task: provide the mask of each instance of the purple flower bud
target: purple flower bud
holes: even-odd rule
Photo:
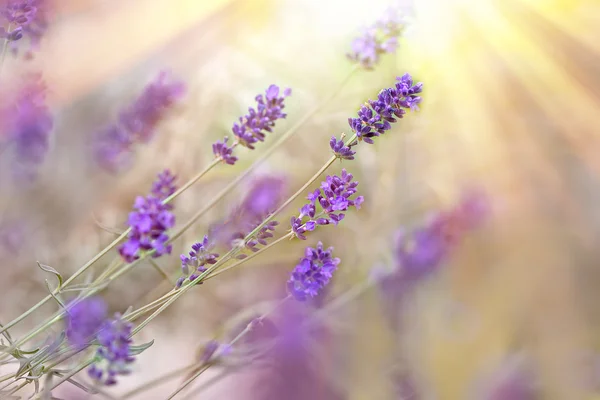
[[[320,241],[316,248],[307,248],[305,251],[305,256],[295,268],[287,284],[288,290],[293,297],[299,301],[305,301],[310,297],[316,296],[321,289],[328,283],[332,276],[340,261],[339,258],[333,258],[331,253],[334,248],[323,249],[323,245]]]

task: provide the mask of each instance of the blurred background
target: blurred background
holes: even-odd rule
[[[288,195],[300,188],[330,156],[329,138],[351,132],[347,122],[361,105],[406,72],[425,84],[421,110],[400,121],[373,145],[360,144],[355,161],[335,162],[328,174],[348,168],[359,182],[365,205],[335,228],[327,226],[311,234],[306,242],[288,240],[239,267],[193,289],[139,334],[139,342],[156,341],[134,364],[132,373],[110,391],[115,397],[193,361],[206,343],[238,320],[285,296],[285,282],[307,246],[322,241],[342,260],[330,287],[317,302],[325,304],[369,280],[375,269],[393,269],[397,229],[416,226],[433,213],[456,205],[465,188],[475,187],[487,193],[491,218],[476,232],[467,234],[434,276],[418,284],[402,304],[386,304],[374,286],[329,314],[292,363],[298,382],[286,384],[287,394],[263,395],[283,370],[243,363],[213,382],[225,368],[209,369],[181,398],[304,399],[600,399],[598,268],[600,221],[600,137],[596,125],[600,94],[600,2],[589,0],[372,0],[368,2],[343,0],[55,0],[50,25],[32,59],[25,60],[8,53],[0,77],[0,86],[5,100],[27,72],[41,72],[48,88],[47,103],[55,118],[49,150],[34,182],[23,188],[6,177],[12,161],[5,151],[0,170],[0,261],[0,322],[11,321],[47,294],[46,278],[35,262],[47,263],[68,277],[127,228],[126,220],[136,196],[147,194],[157,173],[168,167],[182,184],[213,160],[211,144],[231,133],[231,126],[270,84],[293,88],[286,102],[287,117],[257,150],[237,149],[238,164],[218,166],[174,202],[178,226],[184,223],[257,159],[281,134],[303,118],[318,103],[334,94],[285,144],[175,242],[172,255],[156,262],[175,278],[180,270],[179,258],[217,222],[222,221],[259,178],[272,175],[285,182],[281,191]],[[90,162],[89,146],[95,133],[125,108],[162,69],[186,84],[185,95],[161,122],[152,140],[136,149],[131,165],[118,173],[106,173]],[[401,5],[409,20],[396,54],[385,55],[374,70],[355,70],[346,57],[352,40],[391,5]],[[140,306],[167,292],[173,285],[147,263],[141,263],[102,293],[114,312]],[[17,338],[58,308],[50,302],[10,332]],[[138,396],[149,399],[166,398],[183,380],[182,376]],[[68,399],[92,396],[66,383],[54,395]],[[281,215],[280,234],[304,200],[299,199]],[[533,386],[494,398],[492,387]],[[96,277],[118,254],[113,251],[93,267]],[[389,317],[402,309],[401,330]]]

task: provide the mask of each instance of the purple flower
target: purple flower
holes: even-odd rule
[[[238,142],[250,149],[254,149],[254,144],[259,141],[263,142],[267,132],[272,132],[272,129],[275,125],[276,120],[285,118],[286,114],[282,111],[285,107],[284,102],[285,98],[291,94],[291,89],[285,89],[280,97],[280,88],[275,85],[270,85],[266,91],[265,95],[260,95],[256,96],[257,108],[249,108],[247,115],[239,118],[239,123],[235,123],[232,128],[233,133],[236,137]]]
[[[131,162],[132,153],[136,144],[147,143],[153,138],[156,127],[174,105],[184,95],[185,87],[181,81],[170,81],[168,72],[162,71],[155,80],[149,83],[143,91],[133,103],[119,113],[118,121],[104,128],[95,135],[93,147],[94,156],[99,165],[110,172],[116,172],[128,166]]]
[[[448,251],[447,244],[443,236],[439,235],[439,232],[429,226],[425,226],[414,231],[410,236],[402,234],[399,235],[399,239],[396,245],[396,259],[404,279],[415,281],[421,279],[435,271],[442,262]]]
[[[281,203],[287,188],[286,180],[282,177],[278,176],[261,176],[251,182],[248,193],[243,199],[229,214],[225,221],[215,224],[211,228],[211,236],[219,243],[230,248],[238,244],[238,241],[243,238],[257,227],[271,213],[276,210]],[[272,237],[272,232],[278,222],[272,221],[260,230],[255,238],[251,239],[246,245],[251,250],[256,251],[255,244],[266,244],[266,239]]]
[[[398,43],[398,38],[404,29],[404,21],[398,11],[394,9],[388,9],[383,17],[370,26],[364,29],[362,35],[354,40],[351,45],[351,52],[347,55],[349,59],[360,64],[364,69],[372,69],[379,61],[381,55],[387,53],[395,53]]]
[[[421,102],[421,98],[416,94],[421,93],[423,85],[420,83],[413,85],[412,78],[408,73],[397,78],[397,82],[394,87],[383,89],[379,94],[377,100],[371,100],[360,108],[358,112],[358,118],[349,118],[348,121],[350,126],[357,136],[359,141],[364,141],[371,144],[373,143],[373,138],[382,134],[391,128],[391,123],[397,122],[397,118],[402,118],[407,109],[414,110],[418,109],[417,105]]]
[[[217,158],[219,157],[226,163],[230,165],[234,165],[238,158],[233,155],[233,146],[228,146],[227,143],[228,139],[226,136],[222,141],[218,141],[213,144],[213,153]]]
[[[16,53],[18,48],[17,43],[20,39],[25,38],[29,40],[32,49],[26,53],[27,58],[32,55],[31,51],[38,48],[41,38],[47,29],[48,25],[49,3],[47,0],[6,0],[0,3],[0,38],[7,40],[10,44],[12,50]]]
[[[192,281],[198,277],[199,275],[207,270],[206,265],[209,264],[216,264],[219,254],[210,252],[213,246],[209,243],[208,236],[204,236],[203,241],[192,245],[192,249],[189,253],[189,257],[184,254],[180,255],[183,276],[178,279],[176,286],[180,288],[186,278]]]
[[[340,176],[327,176],[325,181],[321,183],[320,188],[308,195],[309,203],[303,206],[300,210],[299,217],[291,217],[291,228],[293,233],[300,239],[305,240],[304,232],[315,230],[317,225],[327,225],[331,223],[336,225],[346,216],[343,212],[352,207],[359,209],[364,200],[363,196],[352,197],[356,194],[358,182],[353,180],[353,176],[344,169]],[[316,209],[317,203],[322,210],[317,214]],[[307,216],[309,219],[304,221]]]
[[[332,257],[332,246],[325,251],[321,242],[319,242],[316,249],[309,247],[305,249],[305,256],[295,268],[287,284],[288,291],[297,301],[305,301],[310,297],[316,296],[323,287],[325,287],[331,278],[341,259]]]
[[[151,192],[157,199],[163,201],[170,196],[176,191],[176,187],[174,183],[177,177],[171,173],[167,168],[163,172],[158,175],[157,180],[153,184]]]
[[[164,254],[170,254],[172,246],[167,244],[168,238],[166,231],[174,226],[175,222],[175,218],[171,211],[173,207],[169,204],[163,204],[163,197],[166,193],[170,193],[175,188],[172,185],[174,178],[168,171],[165,171],[158,175],[158,180],[153,184],[152,194],[145,197],[138,196],[135,201],[134,206],[135,211],[131,212],[129,216],[129,224],[132,228],[127,240],[119,248],[119,253],[126,262],[132,262],[136,260],[140,257],[139,253],[154,250],[153,257],[156,258]]]
[[[66,336],[71,345],[78,347],[88,344],[95,336],[105,319],[107,312],[107,306],[103,299],[99,297],[92,297],[77,301],[73,301],[67,306],[65,320],[66,318]]]
[[[337,140],[334,135],[330,141],[330,146],[337,158],[349,160],[354,160],[355,153],[350,147],[345,145],[343,139]]]
[[[117,375],[124,375],[130,373],[128,367],[134,360],[130,348],[132,341],[131,336],[133,325],[122,319],[120,315],[116,314],[113,320],[105,321],[97,336],[98,343],[100,344],[96,354],[96,362],[89,368],[88,372],[91,378],[101,384],[108,385],[113,385],[117,383],[116,379]]]
[[[51,132],[53,127],[53,119],[45,103],[46,89],[40,75],[32,75],[21,89],[10,107],[2,110],[1,115],[3,122],[2,128],[6,131],[9,141],[6,145],[12,147],[14,160],[13,171],[14,180],[22,181],[23,179],[30,180],[36,176],[38,168],[44,161],[49,149]]]

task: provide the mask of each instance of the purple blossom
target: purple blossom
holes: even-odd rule
[[[174,183],[177,177],[169,171],[171,170],[165,169],[162,173],[158,174],[157,179],[153,184],[151,191],[152,195],[158,199],[163,201],[176,192],[176,187]]]
[[[149,142],[154,136],[156,127],[175,103],[179,101],[185,92],[185,85],[179,81],[172,81],[167,72],[162,71],[155,80],[148,84],[135,101],[119,113],[118,120],[114,123],[104,128],[97,133],[94,139],[94,156],[99,165],[110,172],[116,172],[128,166],[131,162],[132,153],[135,145]]]
[[[351,52],[347,55],[349,59],[360,64],[364,69],[372,69],[379,61],[381,55],[387,53],[394,53],[398,45],[398,37],[403,33],[405,22],[398,11],[394,9],[388,9],[383,17],[378,20],[371,26],[364,28],[362,35],[356,38],[351,45]]]
[[[259,225],[274,211],[278,208],[282,201],[287,188],[287,183],[283,177],[266,175],[255,179],[250,183],[248,193],[238,205],[234,207],[225,220],[211,226],[211,235],[217,242],[229,248],[235,246]],[[272,233],[277,225],[277,221],[272,221],[260,230],[255,237],[244,244],[253,251],[259,250],[255,247],[258,243],[265,245],[268,238],[273,237]]]
[[[354,153],[349,146],[345,145],[344,141],[341,139],[337,141],[334,135],[330,141],[330,147],[336,156],[341,159],[354,160],[355,151]]]
[[[16,53],[18,48],[17,41],[23,38],[29,39],[31,50],[25,53],[27,58],[32,56],[32,50],[36,50],[39,46],[40,41],[48,26],[49,14],[49,0],[4,0],[0,5],[0,38],[7,40],[10,44],[12,50]]]
[[[153,257],[156,258],[164,254],[170,254],[172,246],[167,244],[168,238],[166,231],[174,226],[175,222],[175,218],[171,211],[172,205],[163,203],[163,197],[166,193],[170,193],[174,188],[173,183],[174,177],[167,171],[158,175],[158,180],[153,184],[152,194],[145,197],[139,196],[135,199],[134,208],[136,210],[130,213],[128,222],[131,228],[127,241],[122,244],[119,248],[119,253],[126,262],[132,262],[136,260],[140,257],[140,252],[144,252],[154,250]]]
[[[73,301],[67,306],[65,320],[66,318],[66,336],[70,344],[77,347],[83,346],[89,343],[96,335],[106,317],[107,311],[107,306],[103,299],[99,297],[92,297],[77,301]]]
[[[9,141],[6,145],[12,148],[14,160],[13,171],[13,176],[16,181],[31,180],[36,176],[39,167],[45,159],[50,145],[50,136],[53,126],[53,119],[49,109],[45,104],[46,87],[42,80],[40,75],[31,75],[25,85],[21,88],[12,104],[1,112],[3,123],[2,128],[6,133]]]
[[[297,301],[305,301],[310,297],[315,297],[323,287],[327,285],[341,259],[332,257],[332,246],[325,251],[321,242],[319,242],[316,248],[307,247],[305,251],[305,256],[295,268],[287,284],[288,291]]]
[[[234,124],[232,128],[233,133],[236,137],[238,142],[250,149],[254,149],[254,144],[259,141],[263,142],[267,132],[272,132],[272,129],[275,125],[276,120],[285,118],[286,114],[283,111],[285,98],[291,94],[291,89],[285,89],[280,97],[280,88],[275,85],[270,85],[267,89],[264,96],[260,95],[256,96],[257,108],[249,108],[247,115],[239,118],[239,122]]]
[[[97,336],[97,340],[100,345],[96,353],[96,361],[88,370],[89,376],[99,383],[105,385],[113,385],[117,383],[116,378],[119,375],[125,375],[130,373],[128,367],[134,360],[130,347],[132,342],[131,337],[133,325],[122,319],[120,315],[116,314],[113,320],[105,321]]]
[[[315,230],[316,226],[332,224],[337,225],[346,215],[342,212],[354,207],[358,210],[365,199],[361,196],[353,197],[357,191],[358,182],[352,180],[353,176],[344,169],[340,176],[327,176],[325,181],[322,182],[320,188],[306,196],[310,203],[304,205],[300,210],[299,217],[291,217],[291,228],[296,237],[305,240],[304,232]],[[322,210],[317,214],[317,204]]]
[[[384,89],[379,93],[377,100],[371,100],[360,108],[358,112],[358,118],[349,118],[348,121],[350,126],[357,136],[359,141],[364,141],[371,144],[373,143],[373,138],[382,134],[391,128],[391,123],[394,123],[406,113],[406,109],[417,110],[421,99],[417,94],[422,92],[422,83],[413,84],[412,78],[408,73],[398,78],[395,86],[390,88]]]
[[[222,141],[218,141],[213,144],[213,154],[218,158],[220,157],[224,162],[230,165],[234,165],[238,158],[233,155],[233,145],[228,147],[227,143],[228,139],[226,136]]]
[[[184,254],[180,255],[183,276],[178,279],[176,286],[181,287],[186,278],[190,281],[195,280],[199,275],[207,270],[206,265],[209,264],[216,264],[219,254],[210,252],[213,246],[209,241],[208,236],[204,236],[203,241],[192,245],[192,249],[189,253],[189,257]]]

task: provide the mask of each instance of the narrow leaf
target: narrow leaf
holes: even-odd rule
[[[58,290],[60,290],[62,286],[64,281],[62,275],[52,267],[42,264],[38,261],[37,264],[43,271],[48,272],[54,274],[57,278],[59,283],[57,289]]]
[[[155,340],[151,340],[151,341],[144,344],[130,346],[130,354],[133,355],[137,355],[141,353],[153,345],[154,341]]]

